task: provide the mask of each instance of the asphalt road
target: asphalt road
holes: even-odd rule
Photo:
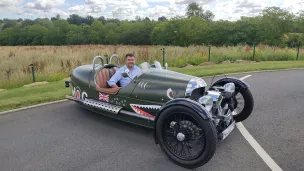
[[[186,170],[170,162],[158,146],[154,142],[151,130],[98,115],[88,111],[69,101],[61,103],[0,115],[0,171],[17,170],[54,170],[58,171],[63,170],[133,170]],[[243,124],[250,133],[271,157],[283,170],[304,171],[304,119],[303,115],[304,93],[304,70],[294,70],[292,71],[285,71],[258,73],[253,73],[245,81],[250,84],[255,101],[255,107],[253,113]],[[236,128],[232,133],[223,143],[219,144],[216,153],[210,162],[195,170],[248,171],[254,170],[265,171],[271,170]],[[234,75],[239,78],[249,74]],[[212,78],[206,78],[208,84]]]

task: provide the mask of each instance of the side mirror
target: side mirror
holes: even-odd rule
[[[129,75],[128,73],[124,72],[122,72],[122,77],[127,78],[128,76],[131,80],[132,79]]]
[[[165,63],[165,65],[164,69],[166,69],[167,71],[168,67],[168,63]]]

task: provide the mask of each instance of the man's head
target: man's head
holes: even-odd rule
[[[129,53],[128,55],[127,53],[125,57],[126,61],[126,66],[129,68],[133,68],[133,67],[135,64],[135,56],[133,54]]]

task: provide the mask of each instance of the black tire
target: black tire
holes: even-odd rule
[[[248,118],[251,114],[253,110],[254,104],[253,96],[252,95],[249,89],[245,89],[241,88],[239,92],[242,96],[244,100],[245,103],[243,109],[239,112],[236,113],[238,114],[233,115],[233,117],[236,122],[240,122]],[[233,99],[235,100],[235,106],[233,107],[237,108],[239,106],[237,106],[239,102],[237,102],[237,99]]]
[[[187,107],[183,106],[174,106],[166,109],[161,113],[157,121],[156,128],[156,135],[159,142],[161,148],[171,161],[180,166],[191,169],[199,167],[207,163],[213,156],[216,150],[217,138],[217,134],[216,129],[214,125],[210,119],[204,120],[198,113],[191,109]],[[177,149],[181,145],[182,151],[185,147],[185,155],[187,150],[190,155],[193,154],[189,151],[193,150],[192,144],[190,140],[188,142],[187,138],[194,136],[201,137],[194,142],[204,143],[200,146],[203,148],[201,152],[191,159],[183,159],[182,157],[178,157],[176,153],[172,152],[173,145],[171,149],[168,146],[166,142],[170,137],[172,141],[177,142]],[[175,133],[169,133],[164,131],[173,129],[168,127],[173,120],[180,121],[176,123],[182,124],[173,128],[178,128],[178,131],[174,131]],[[180,142],[176,137],[177,132],[186,131],[185,141]],[[201,129],[201,131],[195,132],[195,134],[188,134],[190,129],[193,132],[197,128]],[[193,124],[188,124],[189,128],[184,127],[180,127],[181,125],[185,126],[184,123],[191,123]],[[202,136],[197,134],[199,132],[203,132]],[[195,152],[200,151],[195,149],[194,153]],[[169,134],[171,136],[165,136]],[[180,119],[177,118],[180,117]],[[203,138],[203,140],[200,139]]]

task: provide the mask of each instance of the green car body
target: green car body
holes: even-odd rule
[[[153,128],[153,122],[159,110],[174,99],[187,98],[195,100],[204,95],[206,83],[200,78],[193,76],[176,72],[161,68],[153,68],[142,70],[142,73],[134,78],[126,87],[122,87],[116,94],[109,94],[97,91],[95,79],[97,73],[102,69],[117,66],[112,64],[101,66],[97,69],[93,69],[93,64],[76,67],[72,72],[71,77],[72,93],[72,97],[67,98],[77,102],[84,107],[95,112],[118,119],[148,127]],[[92,106],[84,105],[82,101],[86,99],[90,99],[115,106],[120,106],[120,111],[129,112],[129,115],[125,115],[119,114],[119,111],[113,113],[103,109]]]
[[[181,166],[188,168],[195,168],[203,165],[209,161],[215,152],[217,139],[224,140],[231,132],[235,128],[235,123],[245,120],[252,112],[254,104],[253,97],[249,89],[249,85],[240,79],[228,77],[223,78],[216,81],[207,89],[207,83],[201,78],[168,70],[160,65],[156,60],[152,66],[146,62],[139,65],[142,70],[126,87],[112,88],[107,85],[107,82],[120,66],[112,64],[110,58],[110,64],[103,64],[103,58],[96,56],[93,61],[93,64],[80,66],[74,69],[71,74],[71,80],[64,83],[67,88],[71,86],[72,92],[72,96],[68,96],[67,99],[75,101],[83,107],[94,112],[120,120],[154,129],[154,135],[155,143],[160,145],[163,150],[171,160]],[[171,143],[181,144],[182,148],[181,151],[187,147],[188,150],[194,148],[192,152],[200,151],[198,156],[189,152],[189,156],[185,158],[184,153],[180,153],[177,149],[179,145],[172,146]],[[97,58],[101,58],[102,64],[94,64]],[[238,100],[237,95],[243,97],[244,103]],[[242,104],[244,105],[241,111],[235,110]],[[122,77],[129,77],[127,73],[123,72]]]

